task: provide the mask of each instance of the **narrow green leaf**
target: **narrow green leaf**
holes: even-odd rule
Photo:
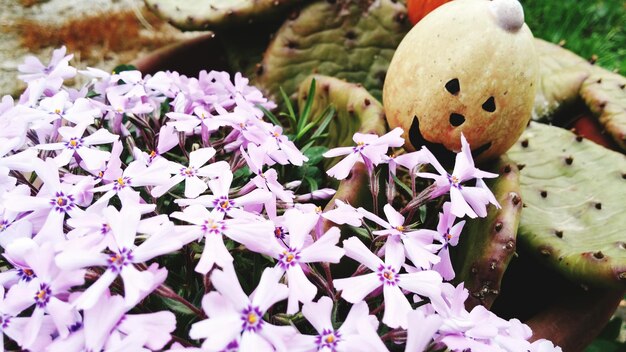
[[[401,188],[411,197],[412,195],[412,191],[410,187],[409,187],[400,180],[398,179],[396,175],[392,175],[394,182]]]
[[[305,105],[298,121],[297,132],[301,130],[307,122],[312,106],[315,93],[316,89],[316,83],[315,79],[312,79],[307,98]]]
[[[271,112],[259,104],[255,105],[269,118],[272,123],[278,126],[282,126],[280,122],[276,116]]]
[[[301,138],[309,132],[312,128],[316,126],[316,123],[312,122],[302,128],[302,130],[300,130],[296,136],[295,140],[297,140]]]
[[[317,130],[313,133],[311,137],[314,138],[321,135],[326,129],[332,120],[335,114],[335,110],[333,106],[328,106],[327,108],[322,115],[321,122]]]
[[[284,90],[281,85],[281,87],[279,87],[280,93],[288,110],[289,114],[284,114],[289,117],[290,121],[290,124],[292,128],[296,125],[297,121],[297,118],[292,104],[291,101]]]
[[[318,181],[311,177],[305,176],[304,179],[309,185],[311,193],[319,189]]]

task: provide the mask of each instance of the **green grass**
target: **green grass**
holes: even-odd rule
[[[587,59],[597,56],[597,64],[611,70],[617,70],[621,75],[626,75],[626,2],[622,0],[520,0],[524,7],[526,21],[536,37],[556,43],[564,41],[564,47]]]

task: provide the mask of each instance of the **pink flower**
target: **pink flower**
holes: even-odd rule
[[[272,222],[245,212],[234,212],[236,217],[232,219],[224,219],[224,214],[217,211],[210,212],[204,207],[200,205],[192,205],[179,212],[173,212],[170,217],[194,224],[179,226],[179,230],[185,232],[188,237],[200,239],[205,238],[204,249],[195,270],[200,273],[207,274],[215,264],[223,268],[231,265],[233,259],[223,242],[223,235],[246,246],[248,250],[255,252],[266,253],[270,252],[274,228]]]
[[[354,236],[342,242],[347,256],[354,259],[374,272],[354,277],[333,280],[333,284],[337,289],[342,291],[342,298],[353,304],[362,301],[366,296],[377,288],[383,286],[385,309],[382,322],[393,328],[401,327],[406,328],[408,323],[407,317],[411,310],[411,306],[401,289],[416,293],[434,300],[440,299],[441,293],[440,287],[442,280],[441,276],[435,271],[426,271],[404,274],[400,273],[404,256],[398,252],[394,253],[386,252],[385,262],[369,251],[361,241]]]
[[[88,170],[96,170],[102,168],[110,156],[109,152],[91,147],[96,145],[112,143],[120,137],[112,134],[104,129],[100,129],[92,133],[85,137],[83,135],[87,127],[86,125],[79,125],[74,127],[61,127],[57,130],[62,137],[62,142],[36,145],[35,148],[45,150],[63,150],[54,159],[58,166],[65,166],[70,162],[71,158],[77,155]]]
[[[404,139],[400,136],[403,132],[401,128],[397,128],[380,137],[373,134],[368,134],[354,133],[353,140],[357,145],[353,147],[342,147],[331,149],[323,155],[328,158],[344,155],[348,155],[347,157],[328,170],[327,174],[338,179],[345,179],[356,162],[361,161],[365,163],[370,172],[374,166],[379,164],[383,161],[389,147],[398,147],[404,145]]]
[[[82,322],[74,325],[73,330],[69,335],[63,338],[58,338],[49,345],[47,351],[53,352],[82,351],[100,351],[114,344],[116,340],[125,340],[130,339],[135,346],[148,348],[152,350],[161,350],[171,338],[170,333],[175,330],[176,320],[174,314],[168,311],[162,311],[144,314],[128,314],[129,307],[125,305],[124,298],[118,295],[112,296],[107,291],[99,297],[98,301],[93,307],[84,310]]]
[[[80,212],[78,200],[82,191],[82,184],[72,185],[59,182],[58,170],[56,164],[51,158],[44,162],[36,166],[37,175],[44,181],[44,185],[40,189],[36,197],[27,195],[13,194],[6,194],[4,198],[4,202],[6,209],[19,212],[33,211],[28,218],[37,217],[44,217],[45,221],[39,230],[35,238],[40,244],[49,240],[57,241],[64,238],[63,233],[63,225],[66,214],[72,215],[77,212]]]
[[[297,166],[300,166],[309,159],[297,148],[293,142],[289,141],[287,137],[282,134],[282,128],[279,126],[268,125],[263,125],[269,127],[264,129],[268,135],[265,140],[260,146],[267,154],[271,159],[280,164],[283,165],[290,163]]]
[[[169,161],[168,173],[173,174],[169,181],[162,185],[157,185],[152,189],[151,194],[155,197],[159,197],[176,185],[184,180],[185,184],[184,194],[186,198],[196,198],[208,188],[207,184],[199,177],[209,177],[213,178],[221,175],[226,172],[230,172],[230,167],[226,161],[221,161],[204,166],[215,154],[215,149],[210,147],[196,150],[190,153],[189,158],[189,166],[186,167],[174,162]]]
[[[18,66],[18,70],[22,73],[18,77],[29,84],[33,81],[38,80],[44,82],[43,86],[51,90],[58,90],[62,85],[64,80],[75,77],[77,70],[69,65],[69,61],[73,58],[73,54],[67,55],[66,57],[66,47],[62,45],[62,47],[53,51],[52,58],[47,66],[42,64],[40,60],[33,56],[27,56],[24,61],[24,63]]]
[[[417,173],[419,177],[431,178],[435,180],[436,189],[433,193],[432,198],[437,197],[445,193],[450,192],[451,204],[451,213],[459,218],[466,216],[473,218],[479,216],[484,218],[487,214],[486,205],[491,203],[499,208],[500,206],[491,192],[482,182],[481,178],[492,178],[499,175],[479,170],[475,168],[469,144],[462,134],[462,148],[461,152],[457,154],[455,166],[451,175],[445,170],[432,154],[430,154],[430,163],[439,173],[439,175],[428,173]],[[461,184],[474,178],[477,179],[477,187],[472,187]]]
[[[408,324],[407,338],[405,350],[413,352],[424,352],[433,339],[433,335],[437,332],[442,323],[442,319],[438,315],[434,314],[425,315],[423,311],[419,309],[409,312],[408,320]]]
[[[248,184],[244,186],[244,190],[252,187],[264,189],[270,192],[272,196],[266,201],[264,205],[270,219],[276,218],[276,204],[278,199],[288,204],[293,203],[294,196],[292,191],[285,190],[284,186],[278,182],[278,173],[273,169],[269,169],[263,172],[263,163],[267,155],[264,150],[253,144],[248,144],[248,154],[241,146],[240,151],[246,162],[250,170],[258,176],[251,179]]]
[[[239,209],[264,204],[271,197],[271,193],[266,190],[261,189],[257,189],[237,198],[229,198],[230,188],[233,179],[233,175],[229,168],[223,174],[209,181],[209,187],[213,193],[212,195],[205,195],[192,199],[178,199],[174,202],[181,206],[185,206],[195,204],[199,204],[205,207],[212,208],[221,213],[228,214],[234,209]]]
[[[403,264],[405,254],[415,265],[423,269],[430,269],[432,265],[437,263],[441,260],[432,251],[433,233],[420,230],[414,230],[404,226],[405,218],[389,204],[386,204],[383,209],[388,221],[385,221],[374,214],[362,208],[357,209],[364,217],[376,223],[385,229],[373,231],[373,234],[379,236],[388,236],[385,246],[386,249],[399,254]]]
[[[295,209],[285,211],[284,218],[284,225],[289,232],[289,241],[288,246],[283,246],[274,240],[275,245],[269,254],[278,260],[276,271],[280,277],[286,273],[289,290],[287,314],[294,314],[299,310],[298,302],[311,302],[318,290],[305,276],[302,266],[309,263],[320,262],[337,263],[344,254],[344,250],[336,246],[340,236],[339,228],[333,227],[322,236],[313,242],[306,243],[310,233],[317,224],[318,215],[310,213],[303,213]]]
[[[107,192],[96,202],[106,202],[115,195],[121,192],[133,192],[132,188],[144,186],[154,186],[161,185],[167,182],[169,178],[167,170],[168,164],[164,159],[159,159],[159,161],[147,166],[138,160],[131,162],[123,171],[118,163],[113,164],[109,163],[106,171],[102,177],[103,181],[109,181],[105,185],[94,188],[92,192]]]
[[[451,212],[451,202],[446,202],[443,206],[443,212],[439,214],[439,222],[436,231],[422,229],[417,231],[423,234],[432,237],[440,243],[430,247],[438,251],[438,255],[442,260],[434,265],[433,269],[439,272],[445,280],[449,281],[453,279],[455,275],[450,258],[449,246],[457,246],[465,221],[454,224],[456,218]]]
[[[329,297],[323,296],[316,302],[305,303],[302,309],[302,313],[315,329],[319,335],[297,335],[290,344],[290,351],[297,352],[335,351],[340,352],[365,352],[374,351],[379,352],[388,351],[376,332],[378,325],[378,320],[374,315],[369,315],[367,305],[364,301],[353,305],[341,327],[336,330],[331,322],[333,303]]]
[[[148,270],[140,271],[132,264],[143,263],[157,256],[172,252],[183,246],[181,235],[175,232],[173,223],[168,221],[160,225],[155,226],[152,233],[139,245],[135,245],[140,218],[139,211],[126,206],[119,212],[110,205],[103,212],[110,225],[114,241],[110,244],[108,253],[101,253],[101,248],[68,248],[56,256],[56,264],[67,270],[72,269],[98,266],[106,267],[106,271],[101,275],[99,279],[86,289],[73,304],[80,309],[88,309],[94,305],[109,286],[121,274],[124,283],[125,301],[128,307],[134,306],[140,297],[155,288],[155,281],[161,277]]]
[[[217,291],[206,294],[202,301],[203,308],[209,318],[193,324],[189,333],[190,337],[194,339],[205,339],[201,346],[204,350],[219,351],[225,349],[230,345],[236,344],[241,351],[290,351],[286,342],[291,339],[296,332],[292,326],[275,326],[263,320],[263,316],[271,306],[287,297],[288,289],[285,285],[277,283],[279,277],[270,271],[275,269],[266,269],[263,273],[259,284],[251,297],[246,296],[239,284],[235,272],[230,268],[225,268],[225,271],[215,270],[210,278]]]
[[[35,307],[24,330],[22,347],[29,349],[38,340],[39,332],[43,327],[45,314],[50,316],[59,335],[65,338],[69,333],[69,327],[76,323],[77,313],[64,299],[72,286],[81,286],[84,282],[84,270],[61,270],[54,262],[55,253],[51,243],[46,243],[40,246],[30,239],[22,238],[11,243],[6,250],[5,257],[11,262],[22,268],[22,279],[11,287],[6,295],[4,312],[14,315],[34,305]]]

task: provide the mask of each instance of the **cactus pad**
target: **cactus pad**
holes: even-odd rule
[[[253,18],[271,15],[282,10],[291,5],[299,2],[302,0],[196,0],[192,1],[188,0],[145,0],[146,5],[153,11],[161,17],[167,20],[177,27],[184,30],[197,30],[221,28],[252,21]]]
[[[532,120],[548,119],[561,107],[572,103],[578,99],[581,85],[590,74],[592,67],[587,61],[570,51],[565,49],[560,46],[539,39],[535,39],[535,44],[540,60],[540,77],[532,116]]]
[[[297,18],[289,19],[278,32],[266,52],[256,83],[264,88],[271,95],[276,95],[280,85],[289,94],[293,94],[302,80],[312,73],[317,73],[331,76],[362,84],[375,98],[380,99],[386,71],[395,49],[410,27],[406,17],[406,8],[399,2],[388,0],[373,1],[367,0],[338,0],[318,2],[302,9]]]
[[[522,207],[522,202],[520,194],[519,173],[517,166],[504,154],[489,171],[501,174],[497,179],[489,180],[488,184],[502,208],[498,209],[490,205],[487,217],[468,221],[466,232],[461,238],[457,252],[460,260],[455,263],[458,272],[456,280],[465,282],[465,286],[470,292],[470,296],[466,302],[469,310],[480,303],[489,309],[500,292],[500,284],[505,271],[515,251],[518,226]]]
[[[624,155],[609,150],[564,129],[536,123],[532,123],[508,154],[521,170],[520,182],[524,204],[519,230],[519,243],[574,282],[601,286],[626,287],[626,214],[624,210],[624,191],[626,184],[626,159]]]
[[[609,133],[618,145],[624,150],[626,150],[626,78],[620,75],[600,68],[595,68],[593,73],[583,84],[581,91],[581,95],[589,109],[598,117],[600,122]]]

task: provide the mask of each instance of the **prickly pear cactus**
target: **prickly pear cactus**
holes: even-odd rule
[[[406,18],[406,7],[399,2],[390,0],[371,1],[367,0],[338,0],[317,2],[301,10],[297,18],[289,19],[278,32],[266,52],[256,82],[272,95],[276,94],[281,85],[289,95],[293,93],[304,78],[313,73],[318,73],[362,84],[375,98],[380,99],[386,71],[395,49],[410,27]]]
[[[594,114],[598,117],[599,121],[609,133],[618,145],[624,150],[626,150],[626,78],[615,73],[599,68],[595,68],[592,75],[583,83],[581,90],[581,95],[587,105]]]
[[[249,22],[256,18],[268,17],[276,13],[280,13],[286,8],[294,4],[301,2],[303,0],[189,0],[144,0],[147,6],[154,12],[161,17],[167,20],[177,27],[184,30],[202,30],[228,27]]]
[[[561,108],[571,104],[579,98],[579,92],[583,83],[589,76],[593,66],[584,59],[566,49],[558,45],[539,39],[535,39],[535,47],[539,56],[540,64],[539,79],[532,116],[532,120],[550,119],[554,113]]]
[[[532,123],[508,154],[521,170],[520,184],[524,203],[519,230],[519,244],[527,247],[545,262],[555,268],[568,278],[579,283],[626,288],[626,214],[624,210],[624,192],[626,185],[626,159],[624,155],[609,150],[561,128],[536,123]]]
[[[494,301],[499,296],[502,277],[515,251],[516,245],[516,239],[522,206],[522,200],[520,194],[519,171],[516,165],[504,154],[489,171],[500,174],[499,178],[491,180],[488,184],[502,208],[498,209],[492,206],[489,208],[487,217],[470,221],[467,225],[466,233],[461,237],[459,245],[456,249],[458,259],[455,264],[457,268],[457,281],[465,283],[465,287],[469,290],[470,296],[466,302],[468,309],[480,304],[490,308]]]

